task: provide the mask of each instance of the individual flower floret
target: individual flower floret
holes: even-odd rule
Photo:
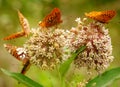
[[[86,84],[89,83],[85,80],[83,80],[83,81],[78,83],[76,87],[86,87]]]

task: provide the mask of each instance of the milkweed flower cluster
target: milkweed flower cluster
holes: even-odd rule
[[[25,74],[32,64],[36,65],[37,66],[42,69],[53,69],[58,65],[65,62],[67,60],[73,56],[74,56],[73,52],[74,53],[78,51],[80,47],[85,46],[85,49],[81,52],[83,53],[79,53],[73,61],[73,63],[75,66],[75,68],[79,69],[83,67],[87,68],[88,72],[89,70],[92,75],[91,69],[93,72],[94,70],[98,72],[98,73],[102,73],[110,64],[113,60],[114,58],[112,54],[112,49],[111,40],[108,29],[106,29],[104,25],[110,21],[116,14],[116,11],[112,10],[104,11],[100,12],[94,11],[89,13],[85,13],[85,16],[94,20],[96,20],[92,22],[88,22],[86,17],[82,19],[78,17],[75,21],[77,22],[77,26],[70,29],[64,29],[58,28],[58,26],[57,25],[63,22],[61,19],[61,12],[58,8],[54,8],[48,15],[46,15],[44,19],[40,22],[39,23],[39,27],[30,29],[30,27],[28,22],[26,18],[18,10],[18,15],[22,29],[22,31],[12,34],[2,39],[5,40],[9,40],[25,36],[31,35],[23,45],[22,47],[19,47],[8,44],[4,44],[4,46],[10,54],[14,56],[18,60],[23,62],[23,67],[21,71],[21,74]],[[88,82],[88,80],[82,80],[84,81],[78,83],[75,87],[85,87]],[[69,85],[74,85],[75,81],[74,81]],[[91,75],[87,78],[91,78]]]
[[[56,64],[63,62],[68,58],[69,58],[70,54],[69,55],[65,53],[67,52],[71,53],[76,51],[80,46],[85,45],[86,45],[86,48],[84,52],[80,53],[74,61],[75,66],[79,68],[82,67],[86,67],[89,69],[93,69],[99,72],[100,71],[106,69],[112,61],[114,57],[112,55],[112,50],[111,39],[109,35],[108,29],[105,29],[104,25],[100,23],[97,22],[87,23],[86,22],[87,19],[85,18],[82,20],[79,18],[76,19],[78,26],[73,28],[69,30],[59,29],[55,29],[43,30],[42,28],[34,29],[30,32],[32,32],[32,35],[30,39],[24,44],[24,48],[27,50],[28,54],[31,58],[30,59],[31,63],[43,68],[53,68],[57,65]]]
[[[65,39],[64,33],[65,35],[65,31],[62,29],[57,29],[53,30],[49,29],[50,30],[44,30],[40,27],[41,28],[33,29],[31,31],[32,35],[30,39],[24,44],[24,48],[27,49],[27,52],[30,57],[30,59],[31,63],[32,63],[38,66],[43,69],[47,69],[47,68],[49,69],[54,68],[56,64],[60,63],[63,59],[62,56],[64,52],[63,48],[65,44],[64,42],[66,38]]]
[[[79,49],[81,46],[85,45],[86,47],[86,49],[75,58],[74,63],[77,68],[86,67],[87,67],[88,70],[92,69],[97,71],[98,72],[102,71],[102,70],[106,69],[113,60],[112,51],[111,39],[109,35],[108,29],[106,29],[102,23],[96,22],[87,23],[87,18],[82,18],[84,19],[78,18],[74,21],[76,21],[78,25],[76,27],[72,27],[72,28],[68,30],[64,29],[60,29],[52,26],[47,28],[39,26],[39,28],[35,28],[30,30],[31,35],[32,34],[28,40],[24,43],[23,48],[24,49],[27,56],[28,65],[25,66],[27,66],[31,64],[34,64],[43,69],[53,69],[58,64],[62,63],[70,57],[72,53]],[[17,53],[17,57],[19,57],[19,56],[19,52],[16,50],[18,48],[15,49],[10,51],[11,54],[16,57],[12,51],[16,51],[14,52]],[[7,48],[7,45],[4,46]],[[27,25],[28,27],[28,23],[27,21]],[[25,31],[24,29],[23,34]],[[13,35],[16,36],[16,35],[17,34]],[[20,55],[24,55],[22,54],[20,54]],[[24,56],[23,60],[25,58]],[[10,47],[8,50],[9,51]]]
[[[112,55],[112,50],[111,39],[109,35],[108,29],[105,29],[104,24],[96,22],[88,23],[84,22],[86,21],[86,19],[85,17],[82,21],[80,18],[77,18],[76,20],[78,24],[78,26],[74,28],[71,29],[71,33],[73,33],[69,36],[71,37],[69,40],[68,46],[71,51],[73,51],[77,50],[80,46],[85,45],[86,45],[86,48],[84,52],[80,53],[74,61],[74,63],[78,68],[83,67],[87,67],[88,70],[93,69],[99,72],[102,71],[108,67],[111,62],[112,62],[114,57]],[[74,34],[76,35],[71,35]]]

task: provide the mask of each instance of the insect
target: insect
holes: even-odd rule
[[[42,21],[42,22],[39,23],[39,27],[40,26],[44,28],[47,27],[45,28],[51,27],[55,25],[59,25],[57,24],[62,23],[61,17],[61,13],[59,9],[58,8],[54,8],[51,12],[51,13],[46,16]]]
[[[22,31],[20,32],[18,32],[11,35],[4,38],[2,39],[5,40],[9,40],[21,37],[25,35],[26,34]]]
[[[103,23],[107,23],[116,15],[116,11],[112,10],[108,10],[106,11],[93,11],[89,13],[85,13],[85,16],[100,22]]]
[[[19,10],[18,13],[18,14],[21,26],[22,26],[22,31],[18,32],[4,38],[2,39],[5,40],[9,40],[17,38],[24,36],[28,36],[30,32],[30,29],[29,24],[27,20],[20,12]]]
[[[25,49],[21,47],[14,46],[10,44],[4,44],[4,46],[10,54],[16,58],[18,60],[23,62],[23,66],[24,66],[22,70],[21,71],[22,74],[25,74],[28,69],[29,69],[31,64],[30,65],[29,56],[27,54]]]

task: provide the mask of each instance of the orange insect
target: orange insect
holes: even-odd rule
[[[104,11],[96,12],[98,11],[93,11],[89,13],[85,13],[85,17],[86,16],[90,18],[93,19],[102,23],[108,23],[110,19],[111,20],[116,14],[116,11],[112,10],[106,10],[108,11]]]
[[[4,38],[2,39],[5,40],[9,40],[21,37],[25,35],[26,34],[22,31],[20,32],[18,32],[11,35]]]
[[[18,13],[18,14],[21,26],[22,26],[22,30],[25,34],[25,36],[28,36],[30,33],[30,28],[29,24],[27,20],[20,12],[19,10]]]
[[[39,23],[39,26],[44,27],[42,28],[47,27],[45,28],[51,27],[55,25],[59,25],[57,24],[62,23],[61,17],[61,13],[59,9],[58,8],[54,8],[51,12],[51,13],[46,16],[43,20],[43,21]]]
[[[11,54],[17,59],[20,61],[22,61],[24,66],[21,72],[23,74],[25,74],[28,69],[29,69],[31,64],[30,65],[29,57],[26,52],[24,48],[20,47],[18,47],[8,44],[4,44],[4,46],[10,54]]]
[[[15,33],[11,35],[4,38],[2,39],[5,40],[9,40],[17,38],[24,36],[28,36],[30,32],[30,29],[29,24],[26,18],[24,18],[24,17],[20,12],[19,10],[18,13],[18,14],[21,26],[22,26],[22,31],[20,32]]]

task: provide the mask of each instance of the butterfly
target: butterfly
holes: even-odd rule
[[[23,62],[23,66],[24,66],[22,70],[21,71],[22,74],[25,74],[28,69],[29,69],[31,64],[30,65],[29,56],[27,54],[25,49],[21,47],[14,46],[10,44],[4,44],[4,46],[10,54],[16,58],[18,60]]]
[[[54,8],[51,12],[51,13],[46,16],[42,21],[42,22],[39,23],[39,27],[40,26],[44,28],[47,27],[45,28],[51,27],[55,25],[57,25],[61,23],[62,23],[61,17],[61,13],[59,9],[58,8]]]
[[[93,11],[89,13],[85,13],[85,16],[100,22],[103,23],[107,23],[116,15],[116,11],[114,10],[108,10],[106,11]]]
[[[18,14],[21,26],[22,26],[22,31],[12,34],[11,35],[4,38],[2,39],[5,40],[9,40],[17,38],[24,36],[28,36],[30,32],[30,29],[29,24],[27,20],[22,14],[22,12],[21,14],[19,10],[18,13]]]

